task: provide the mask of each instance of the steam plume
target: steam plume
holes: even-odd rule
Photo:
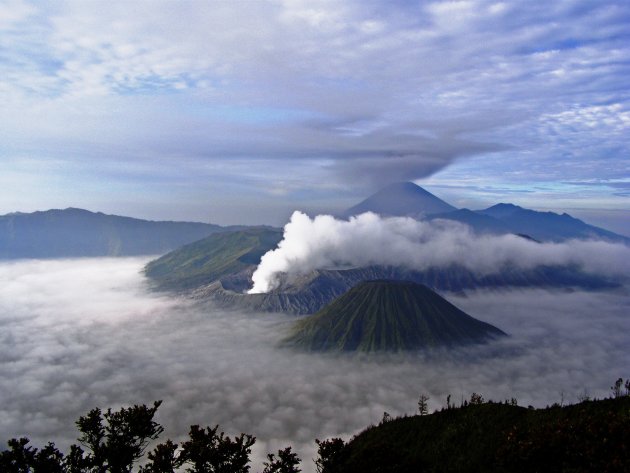
[[[422,271],[430,267],[444,267],[454,264],[461,265],[478,274],[492,274],[507,265],[528,269],[541,265],[556,265],[573,264],[587,271],[607,275],[630,275],[630,248],[622,244],[614,244],[603,241],[576,240],[560,243],[539,243],[514,235],[476,235],[468,226],[448,220],[420,221],[406,217],[384,218],[370,212],[342,221],[328,215],[319,215],[313,218],[296,210],[284,230],[284,236],[277,248],[266,253],[252,277],[254,283],[250,293],[268,292],[278,287],[280,274],[286,273],[289,277],[307,273],[317,269],[380,265],[394,265]]]

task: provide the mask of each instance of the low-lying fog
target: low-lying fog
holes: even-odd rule
[[[163,399],[157,419],[167,429],[161,438],[182,439],[191,424],[220,425],[228,434],[249,433],[257,437],[252,471],[261,471],[264,454],[290,444],[301,455],[304,471],[313,471],[314,438],[348,437],[372,423],[379,423],[385,410],[392,415],[415,413],[419,393],[429,394],[431,408],[442,408],[449,392],[457,403],[474,391],[494,400],[516,397],[521,405],[544,406],[553,402],[574,402],[581,393],[604,398],[616,377],[629,377],[630,355],[630,293],[626,290],[606,293],[523,291],[470,293],[468,297],[447,295],[448,299],[473,316],[492,323],[510,334],[510,339],[449,354],[420,355],[342,356],[303,354],[273,347],[293,320],[292,316],[227,312],[148,292],[141,270],[147,258],[50,260],[0,263],[0,441],[26,434],[37,447],[52,439],[64,450],[78,435],[73,421],[93,407],[111,408]]]

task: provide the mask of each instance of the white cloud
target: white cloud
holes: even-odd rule
[[[20,0],[11,0],[5,1],[0,5],[0,31],[9,30],[17,24],[26,20],[34,13],[36,12],[36,8],[24,1]]]

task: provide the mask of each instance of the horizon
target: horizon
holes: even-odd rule
[[[98,210],[89,209],[78,207],[67,207],[62,209],[51,208],[49,209],[40,209],[30,212],[15,211],[1,216],[12,215],[27,214],[36,212],[77,210],[87,211],[92,213],[123,217],[152,221],[165,221],[212,224],[226,226],[230,226],[249,225],[242,223],[235,222],[219,223],[221,222],[170,219],[162,220],[157,220],[134,215],[125,215],[108,213]],[[622,236],[630,237],[630,223],[625,225],[612,221],[595,217],[599,222],[594,222],[574,215],[570,215],[581,220],[588,224],[598,226],[606,230],[614,232]],[[276,224],[267,222],[250,224],[252,226],[270,226],[278,228],[284,227],[288,222],[289,218],[282,220],[278,219]],[[377,191],[377,193],[390,186],[398,184],[413,184],[426,191],[427,189],[411,181],[399,181],[388,185],[384,188]],[[478,211],[499,205],[514,205],[518,207],[525,208],[509,202],[497,202],[486,208],[482,209],[468,209],[469,210]],[[549,210],[544,209],[530,209],[540,211],[551,211],[558,214],[567,213],[569,212]],[[334,215],[338,215],[340,211],[345,209],[338,209],[328,214]],[[440,197],[430,192],[430,194],[441,200]],[[466,207],[460,208],[455,207],[458,210],[467,209]],[[312,212],[320,215],[325,213]],[[588,209],[576,209],[584,211]],[[355,202],[354,205],[358,204],[360,202]],[[365,196],[368,198],[372,196]],[[291,214],[296,211],[295,209]],[[603,224],[599,223],[603,221]]]
[[[34,2],[11,0],[0,5],[0,95],[3,99],[0,151],[4,164],[0,184],[0,214],[72,207],[153,220],[199,221],[223,224],[284,224],[293,210],[327,214],[351,206],[389,182],[413,181],[458,208],[482,209],[503,201],[536,210],[563,212],[621,234],[630,236],[630,110],[628,77],[630,6],[623,2],[578,2],[553,6],[540,2],[461,1],[457,2],[249,2],[246,9],[230,3],[114,2]]]

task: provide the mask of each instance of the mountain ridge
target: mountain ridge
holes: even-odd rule
[[[0,216],[0,259],[114,256],[124,256],[162,254],[182,246],[204,238],[214,233],[235,231],[248,226],[222,227],[218,225],[194,222],[144,220],[132,217],[107,214],[74,207],[63,209],[52,209],[28,213],[14,212]],[[407,216],[429,220],[444,219],[466,224],[475,232],[481,234],[517,234],[541,242],[560,242],[571,239],[598,239],[630,245],[630,238],[586,223],[565,213],[541,212],[523,208],[513,204],[502,203],[480,210],[458,209],[411,182],[391,184],[351,208],[341,218],[365,211],[371,211],[391,216]]]
[[[547,241],[560,242],[569,239],[602,239],[626,244],[630,244],[630,238],[623,236],[602,228],[594,226],[572,216],[565,212],[561,214],[549,211],[544,212],[527,209],[511,203],[499,203],[488,208],[476,211],[477,213],[494,218],[503,223],[515,234],[523,233],[541,241]]]
[[[398,182],[386,186],[355,205],[340,213],[337,217],[346,218],[370,211],[385,217],[402,216],[429,220],[444,219],[466,224],[479,234],[506,234],[510,233],[527,236],[538,241],[560,242],[570,239],[603,239],[608,241],[630,245],[630,238],[587,223],[566,213],[544,212],[529,209],[510,203],[499,203],[485,209],[473,210],[463,208],[459,209],[412,182]]]
[[[263,227],[251,227],[246,229],[230,232],[219,232],[202,239],[195,241],[150,262],[146,265],[144,270],[145,274],[154,281],[154,288],[161,290],[185,290],[212,283],[223,278],[233,281],[232,288],[237,282],[237,278],[241,273],[252,275],[247,271],[258,264],[263,254],[276,246],[282,237],[282,232],[278,229]]]
[[[30,213],[16,212],[0,216],[0,259],[117,256],[128,256],[147,255],[163,253],[217,232],[230,231],[238,227],[222,227],[218,225],[194,222],[156,221],[139,219],[131,217],[106,214],[73,207],[62,209],[52,209]]]

